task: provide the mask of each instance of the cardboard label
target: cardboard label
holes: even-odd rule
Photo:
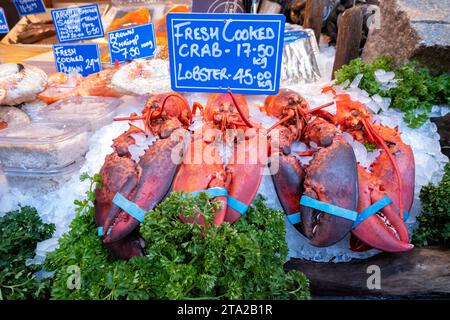
[[[24,16],[32,14],[45,13],[46,9],[44,4],[42,0],[14,0],[13,2],[18,12],[21,16]]]
[[[124,29],[116,30],[108,33],[108,41],[111,60],[111,64],[114,64],[116,60],[120,63],[130,60],[140,58],[146,58],[154,56],[156,49],[155,33],[153,24],[144,24],[146,25],[141,25]]]
[[[98,44],[88,43],[90,44],[57,44],[53,45],[53,50],[57,72],[70,73],[78,73],[84,76],[101,71],[101,62],[99,52]]]
[[[285,19],[284,15],[217,14],[179,14],[171,13],[167,19],[170,67],[172,88],[174,91],[189,92],[224,92],[231,90],[236,93],[255,94],[277,94],[279,89],[280,74],[283,44]]]
[[[96,3],[91,5],[87,5],[76,7],[72,7],[52,10],[51,12],[56,31],[57,36],[60,43],[91,39],[104,37],[104,32],[98,5]]]

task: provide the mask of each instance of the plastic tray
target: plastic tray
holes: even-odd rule
[[[60,170],[70,165],[77,159],[83,158],[88,149],[88,141],[86,127],[76,123],[72,124],[35,122],[25,126],[12,126],[0,131],[0,165],[5,172],[14,172],[14,174],[25,176],[39,172],[49,172],[54,173],[54,170]]]
[[[48,106],[47,108],[42,109],[40,113],[36,116],[40,121],[49,122],[55,122],[70,123],[77,122],[86,126],[88,131],[95,131],[99,128],[112,122],[113,119],[116,114],[117,108],[121,103],[120,99],[109,97],[100,97],[77,96],[66,98]]]
[[[75,173],[79,171],[86,158],[83,157],[63,167],[55,169],[26,169],[19,167],[12,167],[4,168],[0,165],[0,185],[4,184],[5,189],[12,187],[18,188],[22,190],[27,190],[27,193],[32,194],[40,194],[56,190],[71,178]]]

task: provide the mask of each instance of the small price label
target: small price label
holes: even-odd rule
[[[8,33],[9,31],[9,29],[5,14],[4,10],[0,6],[0,34],[4,33]]]
[[[284,15],[220,14],[180,14],[170,13],[167,18],[170,67],[172,90],[177,91],[196,92],[224,92],[230,89],[234,92],[248,94],[277,94],[279,89],[280,74],[283,44],[285,19]]]
[[[84,76],[101,71],[101,62],[99,52],[98,44],[88,43],[90,44],[59,44],[53,45],[53,50],[57,72],[70,73],[78,73]]]
[[[120,63],[133,59],[142,58],[146,58],[154,56],[156,49],[155,33],[153,24],[147,24],[114,31],[108,33],[108,40],[111,59],[111,64],[114,64],[116,60]]]
[[[24,16],[32,14],[45,13],[46,9],[44,4],[42,0],[14,0],[13,2],[17,10],[21,16]]]
[[[89,39],[100,38],[104,36],[104,32],[98,5],[93,3],[92,5],[88,5],[58,9],[51,10],[51,12],[58,39],[60,43],[77,41]]]

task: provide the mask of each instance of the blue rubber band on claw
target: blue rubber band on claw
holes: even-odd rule
[[[371,216],[382,209],[386,206],[391,204],[392,200],[387,196],[384,197],[367,208],[360,212],[353,226],[354,229]],[[409,214],[405,209],[403,212],[403,221],[406,222],[409,218]]]
[[[297,213],[287,215],[287,218],[289,222],[293,225],[297,224],[301,222],[301,215],[299,212]]]
[[[196,196],[201,193],[203,192],[207,194],[211,197],[215,197],[226,196],[227,198],[227,206],[228,206],[235,210],[242,215],[243,215],[247,212],[248,208],[248,206],[236,199],[228,195],[228,193],[227,189],[220,187],[216,187],[208,189],[195,191],[188,193],[194,196]]]
[[[355,228],[361,223],[374,214],[379,211],[386,206],[391,204],[392,200],[387,196],[386,196],[381,199],[370,206],[359,213],[357,218],[353,226],[353,228]]]
[[[114,197],[112,202],[117,206],[134,218],[141,223],[143,223],[145,215],[147,211],[143,209],[138,206],[133,202],[127,199],[122,195],[120,193],[116,193],[115,197]]]
[[[248,209],[248,206],[236,199],[230,196],[228,196],[227,201],[227,205],[242,215],[245,215]]]
[[[196,196],[201,193],[203,192],[207,194],[212,197],[227,196],[228,196],[228,194],[227,189],[219,187],[213,187],[215,188],[211,188],[204,190],[195,191],[188,193],[191,195]]]
[[[347,219],[353,221],[357,220],[357,212],[343,208],[311,198],[307,196],[302,196],[300,203],[301,205],[309,207],[318,210],[322,211],[329,214]]]
[[[104,236],[103,230],[103,226],[101,226],[97,228],[97,232],[99,237],[100,237]],[[112,229],[112,227],[110,227],[107,233],[107,234],[111,234],[110,233]]]

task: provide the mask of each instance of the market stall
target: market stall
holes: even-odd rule
[[[448,264],[450,210],[448,189],[450,170],[440,134],[448,127],[450,83],[449,70],[430,70],[414,63],[379,54],[369,61],[358,58],[374,31],[366,24],[374,19],[365,6],[336,1],[259,1],[225,1],[228,5],[204,7],[193,1],[103,1],[98,4],[61,2],[32,4],[36,1],[14,1],[23,18],[8,30],[0,45],[0,222],[1,230],[0,299],[184,299],[188,298],[233,299],[309,299],[311,295],[365,297],[449,297]],[[387,286],[367,288],[372,265],[377,265]],[[428,264],[425,273],[415,269],[417,265]],[[420,278],[415,285],[406,285],[407,279]],[[440,4],[442,10],[450,11],[449,5]],[[14,234],[16,227],[27,232]]]

